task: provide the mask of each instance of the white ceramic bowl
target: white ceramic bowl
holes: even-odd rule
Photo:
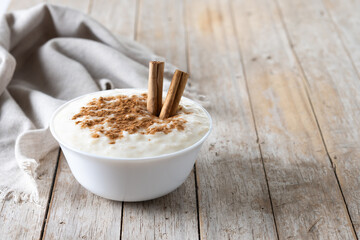
[[[194,101],[195,104],[200,106],[208,116],[210,124],[209,131],[196,143],[186,148],[179,151],[154,157],[132,158],[121,158],[101,156],[81,151],[69,146],[58,138],[54,130],[53,121],[55,115],[69,103],[77,99],[77,98],[59,107],[52,116],[50,124],[51,133],[58,142],[66,158],[73,175],[82,186],[91,192],[102,197],[113,200],[124,201],[143,201],[153,199],[167,194],[179,187],[185,181],[192,169],[198,154],[203,143],[210,134],[212,127],[212,121],[208,112]]]

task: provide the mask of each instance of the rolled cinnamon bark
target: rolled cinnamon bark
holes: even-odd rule
[[[189,75],[186,73],[179,70],[176,70],[174,74],[171,82],[170,87],[160,113],[160,118],[163,119],[170,117],[176,114],[183,93],[186,85],[187,81]]]
[[[147,109],[152,115],[159,116],[162,106],[162,100],[163,84],[164,62],[155,61],[151,61],[149,64],[149,71],[148,90],[147,105]]]

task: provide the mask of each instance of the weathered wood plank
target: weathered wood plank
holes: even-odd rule
[[[213,118],[214,126],[213,132],[203,149],[196,165],[198,182],[200,221],[200,234],[202,239],[276,239],[277,236],[265,177],[247,91],[232,22],[229,15],[230,9],[226,2],[201,0],[193,1],[187,0],[185,6],[185,19],[188,33],[189,59],[190,74],[195,81],[199,83],[199,89],[206,93],[211,105],[208,109]]]
[[[160,55],[166,57],[167,60],[183,70],[187,69],[185,38],[185,33],[184,18],[183,14],[184,8],[182,1],[176,1],[140,1],[139,11],[138,26],[136,33],[136,40],[154,50]]]
[[[12,0],[9,5],[8,9],[7,10],[8,12],[11,11],[24,9],[32,7],[36,5],[37,4],[43,3],[47,0],[25,0],[27,1],[21,0]]]
[[[120,37],[126,37],[132,39],[134,38],[135,30],[135,22],[137,10],[137,1],[131,1],[107,0],[105,5],[103,0],[93,0],[93,1],[90,13],[91,16],[101,23],[112,32],[115,36]]]
[[[141,203],[125,203],[123,211],[123,228],[122,239],[198,239],[198,228],[196,198],[195,182],[194,173],[191,173],[185,183],[173,192],[161,198]],[[186,57],[185,36],[183,16],[183,6],[181,1],[160,1],[142,1],[139,6],[138,25],[136,36],[137,40],[151,48],[158,54],[165,57],[170,62],[186,70]]]
[[[121,202],[110,201],[97,196],[84,189],[76,180],[73,176],[63,155],[61,153],[57,175],[55,182],[52,201],[51,200],[48,219],[44,232],[44,239],[120,239],[120,234],[121,210],[122,206]]]
[[[121,202],[110,201],[96,196],[84,189],[74,178],[62,154],[57,173],[57,178],[54,185],[53,196],[50,205],[48,217],[44,232],[44,239],[118,239],[120,235],[121,212],[122,206]],[[89,1],[87,0],[76,2],[71,1],[65,2],[54,0],[53,3],[59,3],[65,6],[74,8],[85,13],[89,10]]]
[[[318,1],[293,1],[289,2],[280,0],[279,4],[292,45],[306,77],[308,90],[327,148],[335,169],[356,231],[359,237],[360,231],[360,181],[359,177],[360,173],[360,152],[359,148],[360,136],[360,100],[359,96],[360,80],[352,62],[341,41],[351,37],[349,32],[339,36],[322,2]],[[356,10],[357,4],[353,4],[354,8],[350,7],[353,13],[348,12],[349,21],[359,21]],[[345,45],[349,52],[356,60],[357,52],[354,48],[354,44]],[[352,33],[356,42],[358,30]]]
[[[239,9],[233,15],[235,19],[240,48],[242,55],[257,128],[269,184],[279,236],[282,239],[294,238],[299,239],[321,238],[326,239],[350,239],[355,237],[339,187],[325,148],[303,84],[301,72],[293,55],[275,3],[265,0],[258,0],[254,1],[235,1],[232,5],[232,9]]]
[[[250,92],[254,109],[255,117],[270,188],[278,230],[280,238],[312,238],[346,239],[354,237],[344,202],[321,139],[302,81],[301,72],[298,68],[290,48],[278,14],[276,4],[261,0],[249,2],[237,2],[232,9],[239,9],[241,3],[241,13],[234,14],[237,24],[237,30]]]
[[[40,239],[43,223],[45,216],[48,202],[51,192],[51,188],[53,181],[57,160],[59,153],[59,149],[56,149],[48,154],[44,159],[40,160],[40,165],[37,171],[38,176],[36,182],[38,186],[39,196],[39,204],[29,203],[15,203],[12,201],[6,201],[1,203],[2,207],[0,211],[0,233],[1,239]]]
[[[186,182],[173,192],[163,197],[149,201],[137,203],[124,203],[122,233],[122,239],[198,239],[198,226],[195,194],[194,175],[192,172]]]
[[[29,203],[15,203],[11,201],[1,202],[0,219],[0,236],[6,239],[40,239],[42,232],[43,222],[46,216],[47,206],[51,192],[52,185],[59,153],[59,148],[49,153],[44,159],[40,160],[41,164],[37,171],[38,176],[36,182],[38,186],[39,196],[39,204]],[[36,4],[44,2],[43,0],[34,0],[26,1],[14,0],[10,2],[8,10],[6,11],[11,11],[23,9],[31,7]]]
[[[358,73],[360,72],[360,50],[359,46],[360,40],[360,27],[359,29],[360,22],[360,18],[359,14],[360,10],[360,1],[346,0],[323,0],[325,8],[324,10],[322,6],[320,6],[319,11],[320,14],[328,15],[327,19],[331,18],[335,24],[335,28],[338,33],[341,40],[347,52],[350,56],[354,64],[357,69]]]

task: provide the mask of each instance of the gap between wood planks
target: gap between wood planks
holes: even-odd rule
[[[46,230],[47,217],[50,211],[51,207],[51,201],[53,194],[53,188],[56,183],[57,168],[59,163],[59,157],[58,157],[54,173],[54,177],[52,182],[51,189],[49,196],[49,200],[47,205],[43,227],[41,233],[42,236],[45,229]],[[307,87],[305,87],[307,95],[309,101],[315,118],[321,135],[322,139],[324,145],[330,161],[333,167],[339,187],[342,194],[341,186],[337,178],[336,171],[334,164],[331,159],[328,152],[321,130],[320,126],[317,120],[315,111],[314,111],[312,103],[308,91]],[[198,221],[199,239],[200,237],[200,227],[199,214],[198,193],[197,184],[198,180],[196,174],[196,166],[195,164],[194,169],[196,189],[196,195],[198,215]],[[306,78],[301,65],[296,54],[295,53],[292,47],[291,48],[303,75],[303,81],[308,81]],[[281,15],[281,19],[284,25],[284,26],[290,46],[291,46],[291,42],[285,25],[283,21],[283,17]],[[186,50],[187,64],[189,64],[188,57],[189,49],[187,45],[186,46]],[[135,29],[137,29],[138,21],[138,15],[136,15],[135,22]],[[268,181],[267,178],[265,168],[264,169],[268,191],[269,191]],[[92,1],[90,0],[89,8],[89,12],[91,11]],[[139,0],[137,0],[137,12],[139,9]],[[134,31],[134,38],[138,37],[137,36],[137,31]],[[261,155],[262,156],[260,143],[258,143]],[[280,13],[281,14],[279,6],[276,0],[276,3]],[[186,41],[186,45],[188,43],[188,38],[186,34]],[[121,217],[121,224],[123,220],[123,214]],[[122,223],[119,230],[122,231]],[[270,201],[271,201],[270,191],[269,193]],[[346,205],[346,202],[343,195],[343,198]],[[253,110],[251,105],[252,114],[253,114]],[[263,168],[264,166],[263,160],[262,158]],[[249,103],[251,104],[251,98]],[[184,32],[187,34],[187,31]],[[271,202],[272,209],[273,207]],[[348,213],[350,218],[349,211]],[[248,94],[249,92],[247,88]],[[256,122],[255,125],[256,128]],[[123,207],[122,210],[123,213]],[[120,237],[121,240],[121,234]],[[347,209],[347,204],[346,207]],[[353,225],[352,221],[351,222]]]
[[[348,209],[344,211],[344,219],[345,217],[347,222],[346,224],[350,231],[353,233],[355,233],[349,229],[353,229],[354,231],[354,226],[351,227],[350,224],[353,224],[351,220],[350,218],[349,220],[349,213]],[[340,197],[339,195],[339,205],[342,205],[342,207],[346,207],[344,199],[344,196]],[[309,116],[310,116],[316,113],[315,112],[311,105],[309,108]],[[286,35],[285,44],[286,45],[285,48],[289,48],[286,46],[288,45],[287,42],[289,41],[289,37],[290,36]],[[317,128],[321,131],[319,124],[317,122],[316,126],[314,123],[314,129],[312,130],[316,131],[316,127]],[[324,141],[319,139],[319,146],[324,146]],[[340,184],[337,178],[337,175],[336,178],[333,180],[337,179],[338,184],[339,188],[341,195],[342,193],[343,196],[341,187],[339,185]],[[311,101],[307,95],[305,97],[304,95],[305,102]],[[327,148],[326,150],[324,147],[324,155],[328,154]],[[282,24],[282,22],[279,22],[280,28],[281,28],[285,27]],[[334,166],[332,165],[333,166],[329,168],[330,172],[332,172],[335,170],[331,168]],[[302,85],[304,80],[303,79],[299,81],[300,83],[300,85]],[[295,62],[294,67],[298,68],[297,63],[297,62]],[[245,75],[245,78],[246,82],[250,81]],[[241,39],[241,37],[237,36],[236,37],[237,39]],[[293,50],[290,50],[290,54],[294,54],[295,53],[291,52]],[[277,12],[278,8],[276,6],[275,8],[276,12]],[[248,93],[251,99],[249,89],[247,89],[249,93]],[[253,106],[251,103],[251,108],[253,111]],[[271,181],[271,177],[270,175],[269,181]],[[272,15],[277,14],[277,13],[272,13]],[[300,77],[304,77],[300,74],[299,75]],[[280,21],[284,21],[282,19],[282,17]],[[281,229],[281,226],[279,226],[279,229]],[[330,160],[325,160],[326,162]],[[310,108],[311,108],[313,109],[310,110]],[[282,32],[283,29],[281,29]],[[260,149],[262,147],[261,145]],[[313,226],[315,225],[310,225]]]
[[[53,177],[49,195],[48,202],[46,206],[46,208],[43,221],[39,239],[45,239],[47,226],[49,217],[50,215],[53,197],[54,193],[53,191],[56,186],[57,179],[60,171],[59,166],[60,159],[61,153],[62,152],[60,146],[59,149],[56,164]],[[88,15],[91,11],[93,0],[89,0],[89,4],[87,8],[87,13]],[[45,0],[46,3],[49,0]]]
[[[341,32],[341,26],[338,25],[340,24],[336,22],[334,17],[329,7],[331,7],[323,0],[321,0],[322,4],[324,7],[325,11],[329,17],[331,21],[331,25],[335,28],[336,35],[339,40],[341,44],[341,45],[350,61],[353,68],[358,78],[360,79],[360,74],[359,70],[356,65],[356,62],[350,53],[351,51],[346,45],[342,35]],[[351,222],[356,233],[357,233],[355,226],[352,219],[351,218],[350,209],[348,205],[345,200],[346,207],[348,211],[350,218]],[[342,194],[344,195],[344,199],[345,199],[345,195],[343,193],[342,188],[341,190]],[[336,164],[334,164],[335,170],[334,168],[336,174]],[[356,239],[359,239],[358,235],[356,234]],[[330,156],[328,157],[332,160]],[[325,144],[325,139],[324,142]],[[340,180],[339,183],[340,185]]]
[[[197,162],[196,161],[193,168],[194,176],[195,188],[195,192],[197,215],[197,220],[198,236],[198,240],[201,240],[201,233],[200,214],[199,198],[198,181],[199,183],[197,172],[196,170],[197,166],[196,167]],[[189,41],[188,32],[186,28],[187,24],[186,20],[185,5],[183,1],[182,7],[183,6],[182,10],[183,18],[183,22],[185,30],[184,32],[185,40],[185,53],[187,70],[190,75],[190,63],[189,59],[190,57]]]
[[[246,89],[248,96],[251,112],[252,118],[254,125],[255,130],[257,139],[257,143],[261,158],[261,162],[262,164],[266,182],[267,189],[271,206],[271,209],[275,226],[276,233],[277,237],[278,240],[279,238],[278,228],[275,216],[274,211],[273,203],[269,186],[267,174],[264,162],[262,149],[259,141],[259,137],[258,130],[255,118],[253,107],[253,105],[248,85],[248,81],[246,73],[245,66],[243,60],[243,56],[240,50],[238,35],[238,33],[235,24],[235,20],[233,11],[231,10],[230,12],[230,16],[233,27],[234,35],[235,33],[235,38],[237,39],[236,44],[237,50],[239,54],[241,65],[243,70],[244,80],[245,78]],[[230,9],[234,9],[233,8],[231,2],[232,1],[228,1]]]
[[[57,159],[54,171],[52,182],[49,193],[48,201],[47,203],[43,221],[39,239],[44,239],[46,232],[47,220],[48,222],[51,206],[51,205],[53,197],[53,192],[58,174],[58,169],[61,153],[61,149],[59,146]]]
[[[311,109],[312,113],[314,116],[321,138],[324,147],[329,161],[334,172],[337,183],[339,187],[340,191],[347,213],[349,220],[350,220],[352,229],[354,234],[353,235],[358,239],[354,225],[353,221],[350,214],[348,206],[336,171],[336,164],[332,160],[327,147],[321,128],[317,115],[315,111],[311,97],[309,91],[309,81],[306,76],[305,72],[299,58],[294,49],[294,45],[292,41],[282,13],[278,0],[272,0],[274,1],[281,20],[281,23],[286,34],[289,46],[294,57],[296,61],[296,64],[300,70],[301,74],[302,83],[303,83],[307,98],[309,102]],[[339,37],[343,47],[349,58],[355,70],[356,68],[354,64],[353,61],[344,45],[342,40],[336,27],[335,26],[337,35]],[[331,18],[333,26],[335,25],[333,19]],[[360,77],[358,71],[356,71],[359,77]],[[312,227],[318,222],[317,220]],[[324,8],[328,11],[326,7]]]
[[[136,40],[137,38],[137,30],[139,26],[139,20],[140,4],[140,0],[136,0],[135,9],[135,10],[134,28],[133,39]],[[123,231],[124,213],[124,209],[125,205],[123,201],[122,203],[121,212],[120,229],[120,237],[119,239],[121,240],[123,235]]]
[[[133,40],[137,41],[139,40],[140,24],[141,12],[144,5],[143,1],[139,0],[136,1],[134,28]],[[196,207],[196,211],[197,217],[196,215],[197,225],[197,232],[198,238],[199,240],[201,239],[200,232],[200,222],[199,207],[198,184],[198,180],[196,172],[196,163],[193,168],[194,180],[195,189],[194,187],[195,195]],[[187,71],[190,72],[189,61],[189,56],[188,39],[187,32],[188,31],[184,30],[185,53],[185,62],[186,60]],[[124,234],[124,209],[126,208],[127,204],[123,203],[122,206],[123,206],[122,210],[121,223],[121,232],[120,239],[122,239]],[[184,4],[182,4],[182,8],[181,10],[184,17],[184,25],[186,20],[185,17],[185,9]]]
[[[48,216],[51,216],[52,206],[53,190],[56,186],[56,176],[58,175],[55,175],[55,177],[52,182],[51,196],[46,207],[46,216],[44,219],[44,223],[42,228],[41,233],[42,238],[45,238],[47,226],[48,224]],[[136,40],[138,32],[137,30],[139,27],[139,21],[140,1],[138,0],[136,2],[134,28],[135,30],[133,35]],[[120,231],[120,240],[123,236],[123,232],[124,214],[124,206],[127,204],[122,203],[121,217],[121,221],[119,229]],[[93,5],[93,1],[89,1],[89,5],[87,8],[87,14],[91,13]],[[56,174],[58,174],[62,171],[58,168],[56,172]],[[197,213],[199,213],[198,204],[198,199],[197,202]],[[197,219],[198,220],[199,219],[199,215],[198,214]],[[198,235],[200,231],[198,228]],[[57,164],[59,164],[59,158]],[[196,200],[198,197],[196,194]],[[197,191],[195,188],[196,193],[197,195]],[[196,186],[198,184],[195,182]],[[196,177],[195,176],[195,181],[196,181]],[[198,221],[198,225],[199,227],[199,223]]]
[[[194,61],[193,67],[197,71],[192,73],[200,80],[200,84],[209,84],[208,91],[210,99],[212,94],[215,99],[222,101],[219,108],[226,109],[215,122],[221,121],[227,126],[232,125],[231,120],[238,127],[223,129],[222,139],[216,139],[212,147],[210,143],[209,153],[214,145],[221,145],[229,136],[229,142],[238,140],[238,144],[232,143],[228,146],[220,147],[231,154],[220,158],[209,159],[208,164],[203,161],[198,162],[198,172],[206,175],[199,178],[200,221],[201,234],[203,238],[220,238],[237,238],[241,236],[254,237],[262,236],[273,239],[277,238],[270,201],[258,145],[254,144],[257,138],[255,133],[245,84],[242,79],[242,72],[238,52],[236,47],[232,24],[228,14],[230,10],[228,2],[223,3],[215,0],[210,3],[205,1],[188,2],[188,12],[193,12],[186,16],[189,20],[188,31],[195,36],[190,38],[189,44],[191,49],[189,62]],[[244,170],[249,170],[247,174],[239,169],[227,169],[236,163],[240,168],[242,164],[249,164]],[[246,132],[252,132],[244,134],[244,138],[239,137],[236,133],[242,131],[244,126],[248,127]],[[247,178],[253,170],[253,164],[256,164],[256,173],[254,179]],[[245,149],[240,145],[251,148],[251,154],[246,153],[242,156],[241,151]],[[255,224],[248,223],[264,222],[262,230],[258,230]],[[257,201],[262,201],[258,209],[251,204]],[[211,180],[216,181],[218,177],[224,178],[211,185]],[[236,131],[233,139],[230,131]],[[259,209],[259,215],[251,214]],[[255,184],[260,188],[251,188]],[[217,112],[215,103],[213,111]],[[212,53],[205,54],[206,50]],[[222,93],[217,94],[217,90]],[[215,156],[219,156],[216,151]],[[207,176],[210,172],[211,176]]]
[[[124,202],[122,202],[121,213],[120,229],[120,233],[119,237],[120,235],[119,239],[121,240],[122,238],[123,223],[124,208]]]
[[[331,20],[331,22],[334,27],[336,34],[337,35],[340,42],[348,57],[349,58],[352,65],[359,79],[360,79],[360,73],[358,69],[355,64],[355,62],[352,57],[342,38],[338,27],[334,20],[334,19],[331,13],[328,8],[328,6],[325,2],[324,4],[324,0],[321,0],[328,15]]]

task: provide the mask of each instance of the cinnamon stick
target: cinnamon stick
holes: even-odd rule
[[[149,73],[148,88],[147,109],[152,115],[159,116],[161,110],[162,104],[163,81],[164,66],[164,62],[155,61],[151,61],[149,64]]]
[[[167,94],[166,98],[160,113],[160,118],[163,119],[173,116],[177,112],[180,101],[185,88],[188,77],[188,74],[179,70],[176,70],[173,76],[168,93]]]

